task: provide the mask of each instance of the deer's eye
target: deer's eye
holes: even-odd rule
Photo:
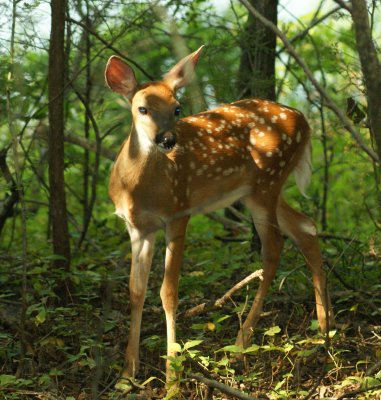
[[[174,114],[175,116],[179,116],[181,111],[181,106],[180,108],[179,106],[175,108]]]
[[[148,112],[148,110],[144,107],[138,107],[138,110],[140,114],[146,115]]]

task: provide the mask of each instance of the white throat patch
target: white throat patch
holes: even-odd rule
[[[149,154],[153,149],[155,145],[155,144],[149,137],[145,130],[136,126],[135,125],[136,134],[137,132],[137,137],[139,144],[139,150],[144,154]]]

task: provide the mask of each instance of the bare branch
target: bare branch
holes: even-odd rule
[[[310,25],[306,27],[303,31],[300,32],[290,39],[290,43],[293,43],[299,40],[304,38],[309,32],[314,27],[322,22],[333,14],[340,10],[341,8],[342,7],[338,6],[329,11],[325,14],[319,18],[317,18],[312,20]],[[277,56],[278,56],[287,48],[284,46],[278,51],[277,52]]]
[[[350,3],[343,0],[334,0],[339,6],[340,4],[340,7],[350,12],[352,11],[352,7],[351,7]]]
[[[103,37],[83,23],[72,18],[67,18],[67,21],[75,24],[79,26],[83,29],[87,31],[93,36],[97,39],[103,44],[106,46],[104,47],[111,49],[113,52],[126,61],[130,63],[140,70],[148,79],[153,80],[154,78],[139,64],[138,63],[121,52],[115,47],[113,45],[114,40],[111,42],[109,42],[103,38]]]
[[[189,377],[198,381],[205,384],[206,386],[220,390],[221,392],[238,399],[247,400],[257,400],[257,399],[246,394],[238,390],[228,386],[215,380],[209,379],[205,377],[200,374],[190,374]]]

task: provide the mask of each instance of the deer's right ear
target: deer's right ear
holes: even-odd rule
[[[138,85],[133,71],[131,67],[117,56],[111,56],[107,63],[105,70],[105,79],[108,86],[114,91],[126,97],[131,101],[134,94]]]

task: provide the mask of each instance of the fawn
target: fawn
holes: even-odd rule
[[[178,298],[178,287],[187,223],[192,214],[209,211],[229,205],[240,199],[251,213],[262,243],[263,277],[249,313],[237,336],[236,344],[245,348],[249,345],[252,331],[260,316],[265,296],[276,272],[283,244],[282,232],[292,238],[304,256],[313,277],[318,320],[322,331],[326,331],[334,322],[315,224],[308,218],[288,205],[282,197],[281,189],[290,173],[294,171],[298,187],[304,192],[311,176],[311,157],[310,128],[303,115],[295,109],[266,100],[256,99],[242,100],[181,119],[181,108],[175,92],[189,83],[203,48],[199,49],[181,60],[159,81],[139,84],[131,67],[115,55],[110,58],[105,69],[105,80],[112,90],[126,97],[130,102],[133,121],[130,135],[121,148],[111,173],[109,192],[117,214],[125,220],[131,238],[132,258],[129,284],[131,307],[131,318],[124,375],[133,378],[139,369],[139,344],[143,305],[152,258],[156,231],[164,227],[166,234],[166,252],[164,278],[160,293],[166,318],[167,332],[167,356],[175,356],[172,344],[176,342],[175,321]],[[167,360],[167,382],[173,378]]]

